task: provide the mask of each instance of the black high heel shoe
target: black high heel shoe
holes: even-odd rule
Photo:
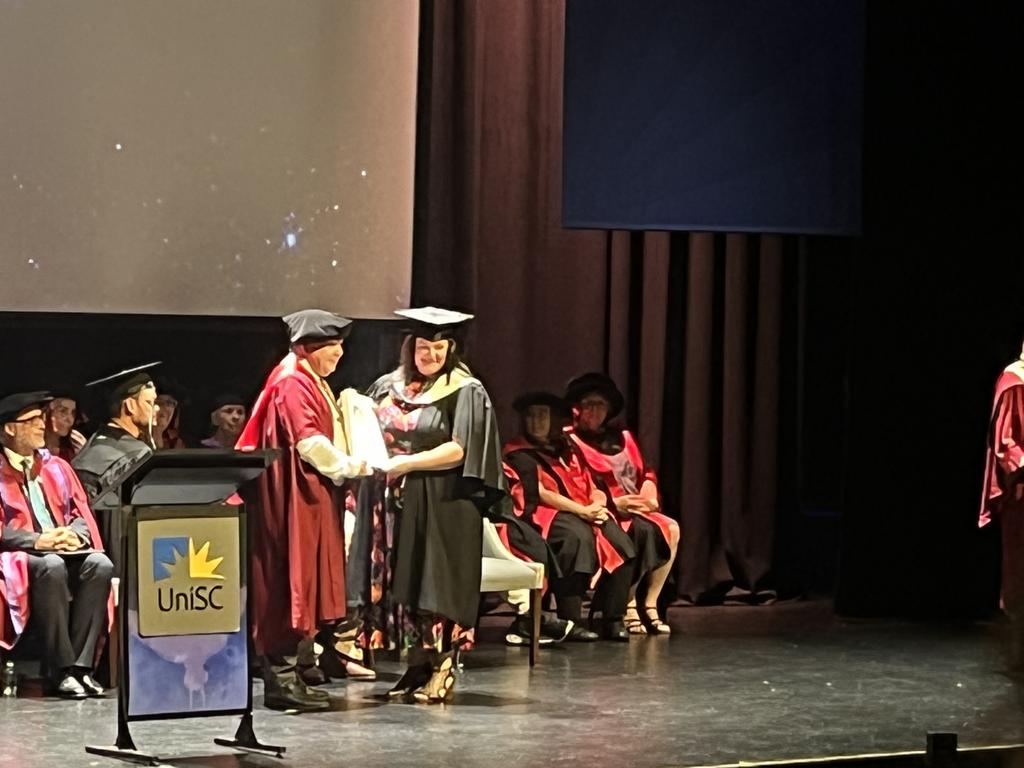
[[[408,666],[402,676],[393,688],[389,690],[387,695],[391,697],[406,696],[425,686],[432,677],[438,657],[437,651],[432,649],[410,648],[408,652]]]

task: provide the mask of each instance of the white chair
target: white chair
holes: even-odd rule
[[[529,651],[529,664],[532,668],[536,663],[539,646],[541,607],[541,597],[546,569],[542,563],[528,562],[516,558],[504,545],[494,526],[486,517],[483,522],[483,536],[481,581],[480,592],[504,592],[529,591],[529,603],[532,620],[532,630]]]

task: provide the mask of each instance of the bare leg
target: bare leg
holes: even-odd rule
[[[670,557],[667,562],[650,573],[648,588],[645,601],[645,611],[646,617],[653,625],[657,633],[666,634],[670,632],[668,625],[663,623],[658,616],[657,609],[658,599],[670,573],[677,553],[680,536],[678,523],[672,522],[670,528],[670,537],[669,541]]]

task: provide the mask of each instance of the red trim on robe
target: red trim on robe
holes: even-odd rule
[[[619,484],[608,456],[585,442],[573,431],[566,432],[580,451],[584,460],[590,469],[610,489],[613,499],[627,494]],[[638,486],[637,493],[644,482],[651,482],[655,487],[660,508],[661,499],[655,472],[646,465],[637,443],[628,430],[623,430],[623,451],[637,472]],[[666,542],[671,544],[671,528],[675,521],[670,517],[659,512],[652,512],[642,515],[657,526]],[[626,532],[631,528],[632,514],[622,516],[621,525]]]
[[[1012,389],[1016,395],[1024,395],[1017,388],[1024,386],[1024,371],[1019,361],[1005,368],[996,383],[991,417],[985,469],[985,480],[979,514],[978,527],[983,527],[991,522],[993,515],[997,514],[1005,491],[1000,482],[1002,477],[1020,469],[1024,455],[1024,448],[1018,440],[1024,440],[1024,436],[1019,431],[1024,422],[1024,396],[1003,399]]]
[[[102,551],[103,543],[85,492],[75,472],[66,461],[41,448],[36,454],[32,469],[33,477],[40,480],[44,497],[58,527],[66,526],[80,518],[85,520],[91,538],[91,548]],[[0,647],[10,649],[22,633],[30,618],[28,554],[20,551],[0,552]],[[20,530],[34,530],[34,516],[22,489],[23,475],[0,454],[0,507],[3,513],[0,517],[0,533],[5,525]],[[113,622],[113,594],[108,601],[108,620]]]
[[[552,464],[551,468],[563,482],[571,500],[583,505],[590,505],[593,488],[591,478],[573,454],[573,467],[568,468]],[[594,529],[597,555],[599,567],[592,580],[593,587],[602,572],[612,573],[625,562],[622,556],[605,536],[600,526],[591,524]],[[560,511],[537,502],[532,513],[532,521],[539,528],[544,539],[548,540],[552,523]],[[502,463],[508,478],[516,516],[522,517],[525,511],[525,502],[521,481],[514,469],[507,464]],[[557,482],[549,475],[547,466],[537,462],[538,480],[549,491],[562,494]],[[537,449],[523,438],[518,438],[505,445],[503,453],[506,457],[516,450]],[[581,479],[586,487],[579,487]]]

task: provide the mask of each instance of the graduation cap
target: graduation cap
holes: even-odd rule
[[[98,392],[102,393],[104,401],[109,405],[119,404],[127,398],[135,395],[148,386],[154,386],[152,376],[149,371],[162,363],[157,361],[127,369],[111,375],[89,382],[84,386]]]
[[[33,406],[41,406],[53,399],[48,391],[33,391],[35,392],[14,393],[0,399],[0,426],[17,420],[18,414]]]
[[[395,310],[395,313],[409,321],[405,328],[406,332],[418,338],[423,338],[433,341],[451,338],[456,330],[474,317],[474,315],[453,310],[429,306],[425,307]]]
[[[553,415],[560,415],[567,416],[569,412],[569,405],[564,399],[548,391],[530,391],[519,396],[512,402],[512,407],[517,413],[524,414],[530,406],[547,406]]]
[[[303,340],[345,339],[351,331],[352,320],[337,314],[319,309],[304,309],[282,317],[288,328],[289,340],[293,344]]]
[[[608,420],[620,414],[624,406],[624,398],[614,381],[604,373],[598,372],[589,372],[576,377],[567,384],[565,398],[567,402],[574,405],[579,403],[587,394],[598,394],[609,402]]]

